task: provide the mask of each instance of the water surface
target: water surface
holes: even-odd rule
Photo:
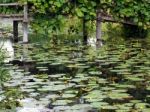
[[[2,92],[1,90],[0,95],[0,106],[4,109],[6,108],[12,110],[20,112],[29,111],[36,112],[40,111],[69,112],[87,112],[89,111],[96,112],[100,111],[105,112],[149,112],[150,108],[150,44],[142,40],[134,40],[117,43],[107,43],[100,48],[85,46],[78,44],[58,44],[54,45],[48,42],[44,44],[37,43],[27,44],[17,44],[13,45],[14,55],[14,59],[5,65],[8,69],[11,76],[11,80],[3,84]]]

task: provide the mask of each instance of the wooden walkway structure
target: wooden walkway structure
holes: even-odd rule
[[[96,16],[97,14],[96,19],[96,38],[98,45],[100,43],[101,45],[101,42],[102,38],[101,40],[102,34],[102,22],[106,22],[119,23],[128,25],[137,26],[137,24],[136,24],[132,21],[127,20],[123,19],[122,21],[114,20],[116,19],[112,16],[105,14],[100,11],[100,9],[98,10],[97,11]]]
[[[2,3],[4,4],[0,4],[0,7],[7,7],[9,6],[13,7],[11,6],[17,7],[15,6],[19,7],[23,7],[23,14],[8,14],[10,15],[4,14],[0,14],[0,19],[8,19],[13,21],[13,33],[14,41],[17,42],[18,42],[18,22],[22,22],[23,24],[23,42],[26,43],[28,42],[28,27],[29,21],[28,12],[28,8],[27,4],[13,3]],[[113,22],[124,24],[133,25],[137,25],[131,21],[125,20],[119,21],[114,19],[112,16],[106,15],[102,13],[101,12],[99,8],[96,13],[97,13],[96,22],[96,37],[97,41],[101,41],[102,31],[102,22],[111,22],[115,23]],[[83,32],[85,32],[84,30]]]
[[[13,5],[14,9],[16,7],[22,7],[23,9],[23,14],[0,14],[0,20],[4,20],[2,19],[8,20],[12,20],[13,22],[13,36],[14,42],[18,42],[19,38],[18,40],[18,23],[21,22],[23,23],[23,43],[27,43],[28,41],[28,25],[29,21],[28,14],[28,8],[27,4],[13,3],[2,3],[1,5],[0,3],[0,7],[6,7],[10,6],[12,7]]]

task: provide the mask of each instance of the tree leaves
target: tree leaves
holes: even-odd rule
[[[81,9],[77,8],[75,9],[77,10],[75,10],[78,17],[83,17],[84,15],[84,14]]]
[[[150,8],[150,3],[146,0],[133,0],[135,1],[129,0],[115,0],[117,1],[113,3],[114,9],[111,10],[111,11],[115,17],[117,13],[118,13],[118,14],[122,19],[127,18],[136,23],[137,25],[145,27],[146,26],[148,27],[150,24],[150,10],[149,6]]]

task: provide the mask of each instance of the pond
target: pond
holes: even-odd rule
[[[143,40],[132,40],[128,41],[115,43],[105,43],[101,48],[97,48],[92,46],[84,46],[78,43],[74,44],[64,44],[62,43],[54,45],[46,41],[44,44],[37,43],[23,44],[12,44],[13,52],[13,59],[12,59],[5,63],[5,67],[8,69],[11,76],[10,80],[4,83],[0,89],[0,112],[69,112],[114,112],[150,112],[150,43]]]

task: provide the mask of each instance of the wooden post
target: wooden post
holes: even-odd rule
[[[24,13],[23,26],[23,42],[26,43],[28,42],[28,7],[26,3],[24,6]]]
[[[102,39],[101,41],[102,33],[102,26],[101,28],[102,22],[100,10],[97,11],[96,25],[96,37],[97,45],[100,46],[102,45]]]
[[[14,42],[18,42],[19,38],[18,40],[18,21],[13,21],[13,38]]]

